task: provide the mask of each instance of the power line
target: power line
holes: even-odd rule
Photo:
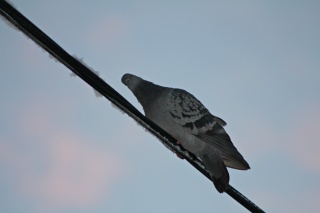
[[[211,181],[209,173],[205,168],[201,161],[194,155],[186,150],[181,146],[177,144],[174,138],[138,111],[133,105],[124,98],[115,90],[93,72],[89,68],[69,54],[23,15],[6,1],[0,0],[0,14],[8,21],[30,38],[37,44],[48,52],[59,61],[67,67],[74,73],[87,83],[102,95],[109,100],[154,135],[170,150],[181,155],[194,167]],[[250,211],[260,213],[264,211],[230,185],[225,192]]]

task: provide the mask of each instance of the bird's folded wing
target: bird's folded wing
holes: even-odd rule
[[[219,152],[224,160],[226,166],[232,168],[243,170],[246,170],[250,168],[248,164],[233,144],[229,136],[220,124],[215,124],[217,125],[214,125],[213,129],[208,131],[207,132],[196,135],[198,138],[212,146]]]
[[[221,155],[225,162],[226,166],[233,168],[246,170],[250,168],[248,164],[237,150],[233,144],[230,138],[222,126],[226,125],[225,121],[211,114],[202,103],[189,93],[183,90],[179,89],[172,89],[169,100],[167,106],[167,108],[173,120],[188,130],[189,133],[194,135],[203,141],[207,143],[217,150]]]

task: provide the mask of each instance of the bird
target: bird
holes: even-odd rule
[[[132,74],[127,73],[122,76],[121,80],[123,84],[129,88],[142,106],[146,117],[148,118],[175,138],[179,144],[199,158],[209,172],[212,182],[219,193],[225,192],[229,186],[230,176],[227,167],[240,170],[246,170],[251,169],[249,165],[233,144],[229,136],[224,129],[227,123],[222,119],[211,114],[207,108],[196,98],[188,92],[182,89],[166,87],[158,85]]]

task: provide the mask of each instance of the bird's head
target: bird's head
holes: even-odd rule
[[[154,84],[139,77],[132,74],[124,74],[121,79],[122,83],[128,87],[133,93],[138,100],[142,105],[143,107],[147,105],[160,95],[163,90],[163,87]]]
[[[131,91],[135,91],[135,90],[139,84],[143,82],[144,80],[139,77],[132,74],[131,74],[128,73],[123,75],[121,80],[123,84],[127,86]]]

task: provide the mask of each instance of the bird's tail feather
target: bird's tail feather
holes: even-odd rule
[[[204,154],[201,158],[203,162],[209,171],[211,176],[211,178],[215,187],[219,193],[222,193],[226,191],[229,185],[229,183],[230,177],[227,169],[223,161],[220,157],[216,156],[215,155],[213,159],[211,155],[210,157],[206,154]]]

